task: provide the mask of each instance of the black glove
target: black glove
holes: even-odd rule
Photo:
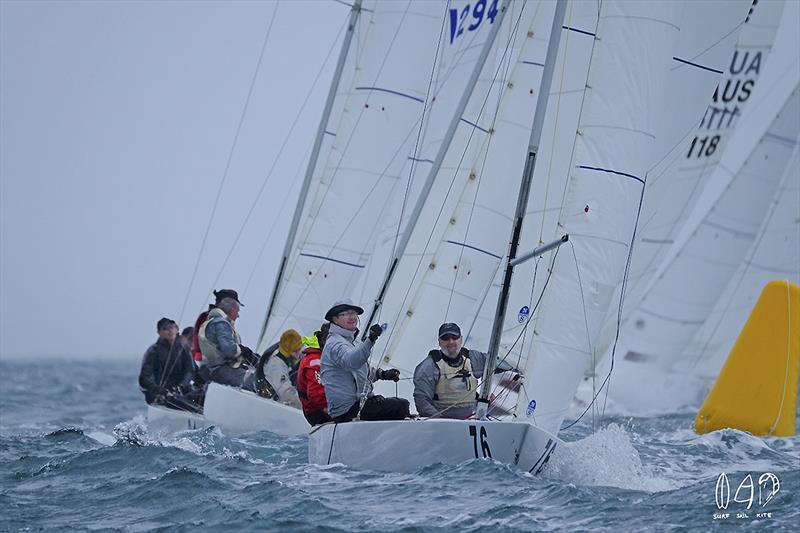
[[[256,354],[249,348],[245,346],[240,344],[239,346],[241,350],[241,355],[243,358],[249,365],[254,366],[257,364],[259,358],[257,354]]]
[[[375,342],[382,333],[383,331],[380,325],[376,324],[375,324],[370,327],[368,337],[372,342]]]
[[[386,370],[380,370],[378,377],[380,380],[384,380],[398,382],[400,378],[400,371],[397,369],[388,369]]]

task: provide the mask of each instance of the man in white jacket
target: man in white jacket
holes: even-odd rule
[[[300,334],[295,329],[290,329],[281,334],[278,351],[269,358],[264,368],[265,377],[275,390],[279,402],[299,409],[301,406],[296,387],[297,372],[302,352],[303,345]]]

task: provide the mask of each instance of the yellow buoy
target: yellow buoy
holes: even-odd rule
[[[724,428],[734,428],[761,436],[795,436],[798,377],[800,365],[800,287],[787,281],[771,281],[764,288],[715,383],[705,400],[695,420],[695,432],[702,434]]]

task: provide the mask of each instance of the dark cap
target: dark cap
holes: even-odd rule
[[[453,335],[457,337],[462,337],[461,331],[458,325],[454,323],[445,323],[440,326],[438,334],[440,340],[444,336],[449,335]]]
[[[181,333],[182,336],[187,337],[193,336],[194,332],[194,328],[190,326],[185,328],[184,328],[182,332]]]
[[[231,298],[235,300],[242,308],[245,305],[239,300],[237,291],[230,289],[221,289],[217,291],[212,291],[216,299],[216,304],[219,304],[223,299],[227,298]]]
[[[334,305],[329,309],[325,315],[325,320],[330,321],[337,315],[343,312],[348,310],[352,310],[356,311],[359,315],[363,314],[364,310],[360,307],[354,305],[350,299],[344,299],[334,303]]]
[[[159,331],[163,329],[167,329],[172,326],[178,327],[176,322],[174,320],[164,317],[162,317],[157,323],[157,330]]]

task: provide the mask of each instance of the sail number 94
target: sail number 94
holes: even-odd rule
[[[498,12],[497,5],[499,0],[479,0],[472,5],[468,3],[459,11],[459,9],[450,9],[450,43],[452,44],[456,38],[463,34],[465,30],[470,31],[474,31],[479,28],[484,19],[488,19],[492,24]]]
[[[475,458],[480,458],[478,449],[479,439],[480,441],[480,446],[483,458],[491,458],[492,456],[490,448],[487,440],[487,432],[485,427],[481,426],[479,433],[476,425],[469,425],[469,433],[473,440]]]

